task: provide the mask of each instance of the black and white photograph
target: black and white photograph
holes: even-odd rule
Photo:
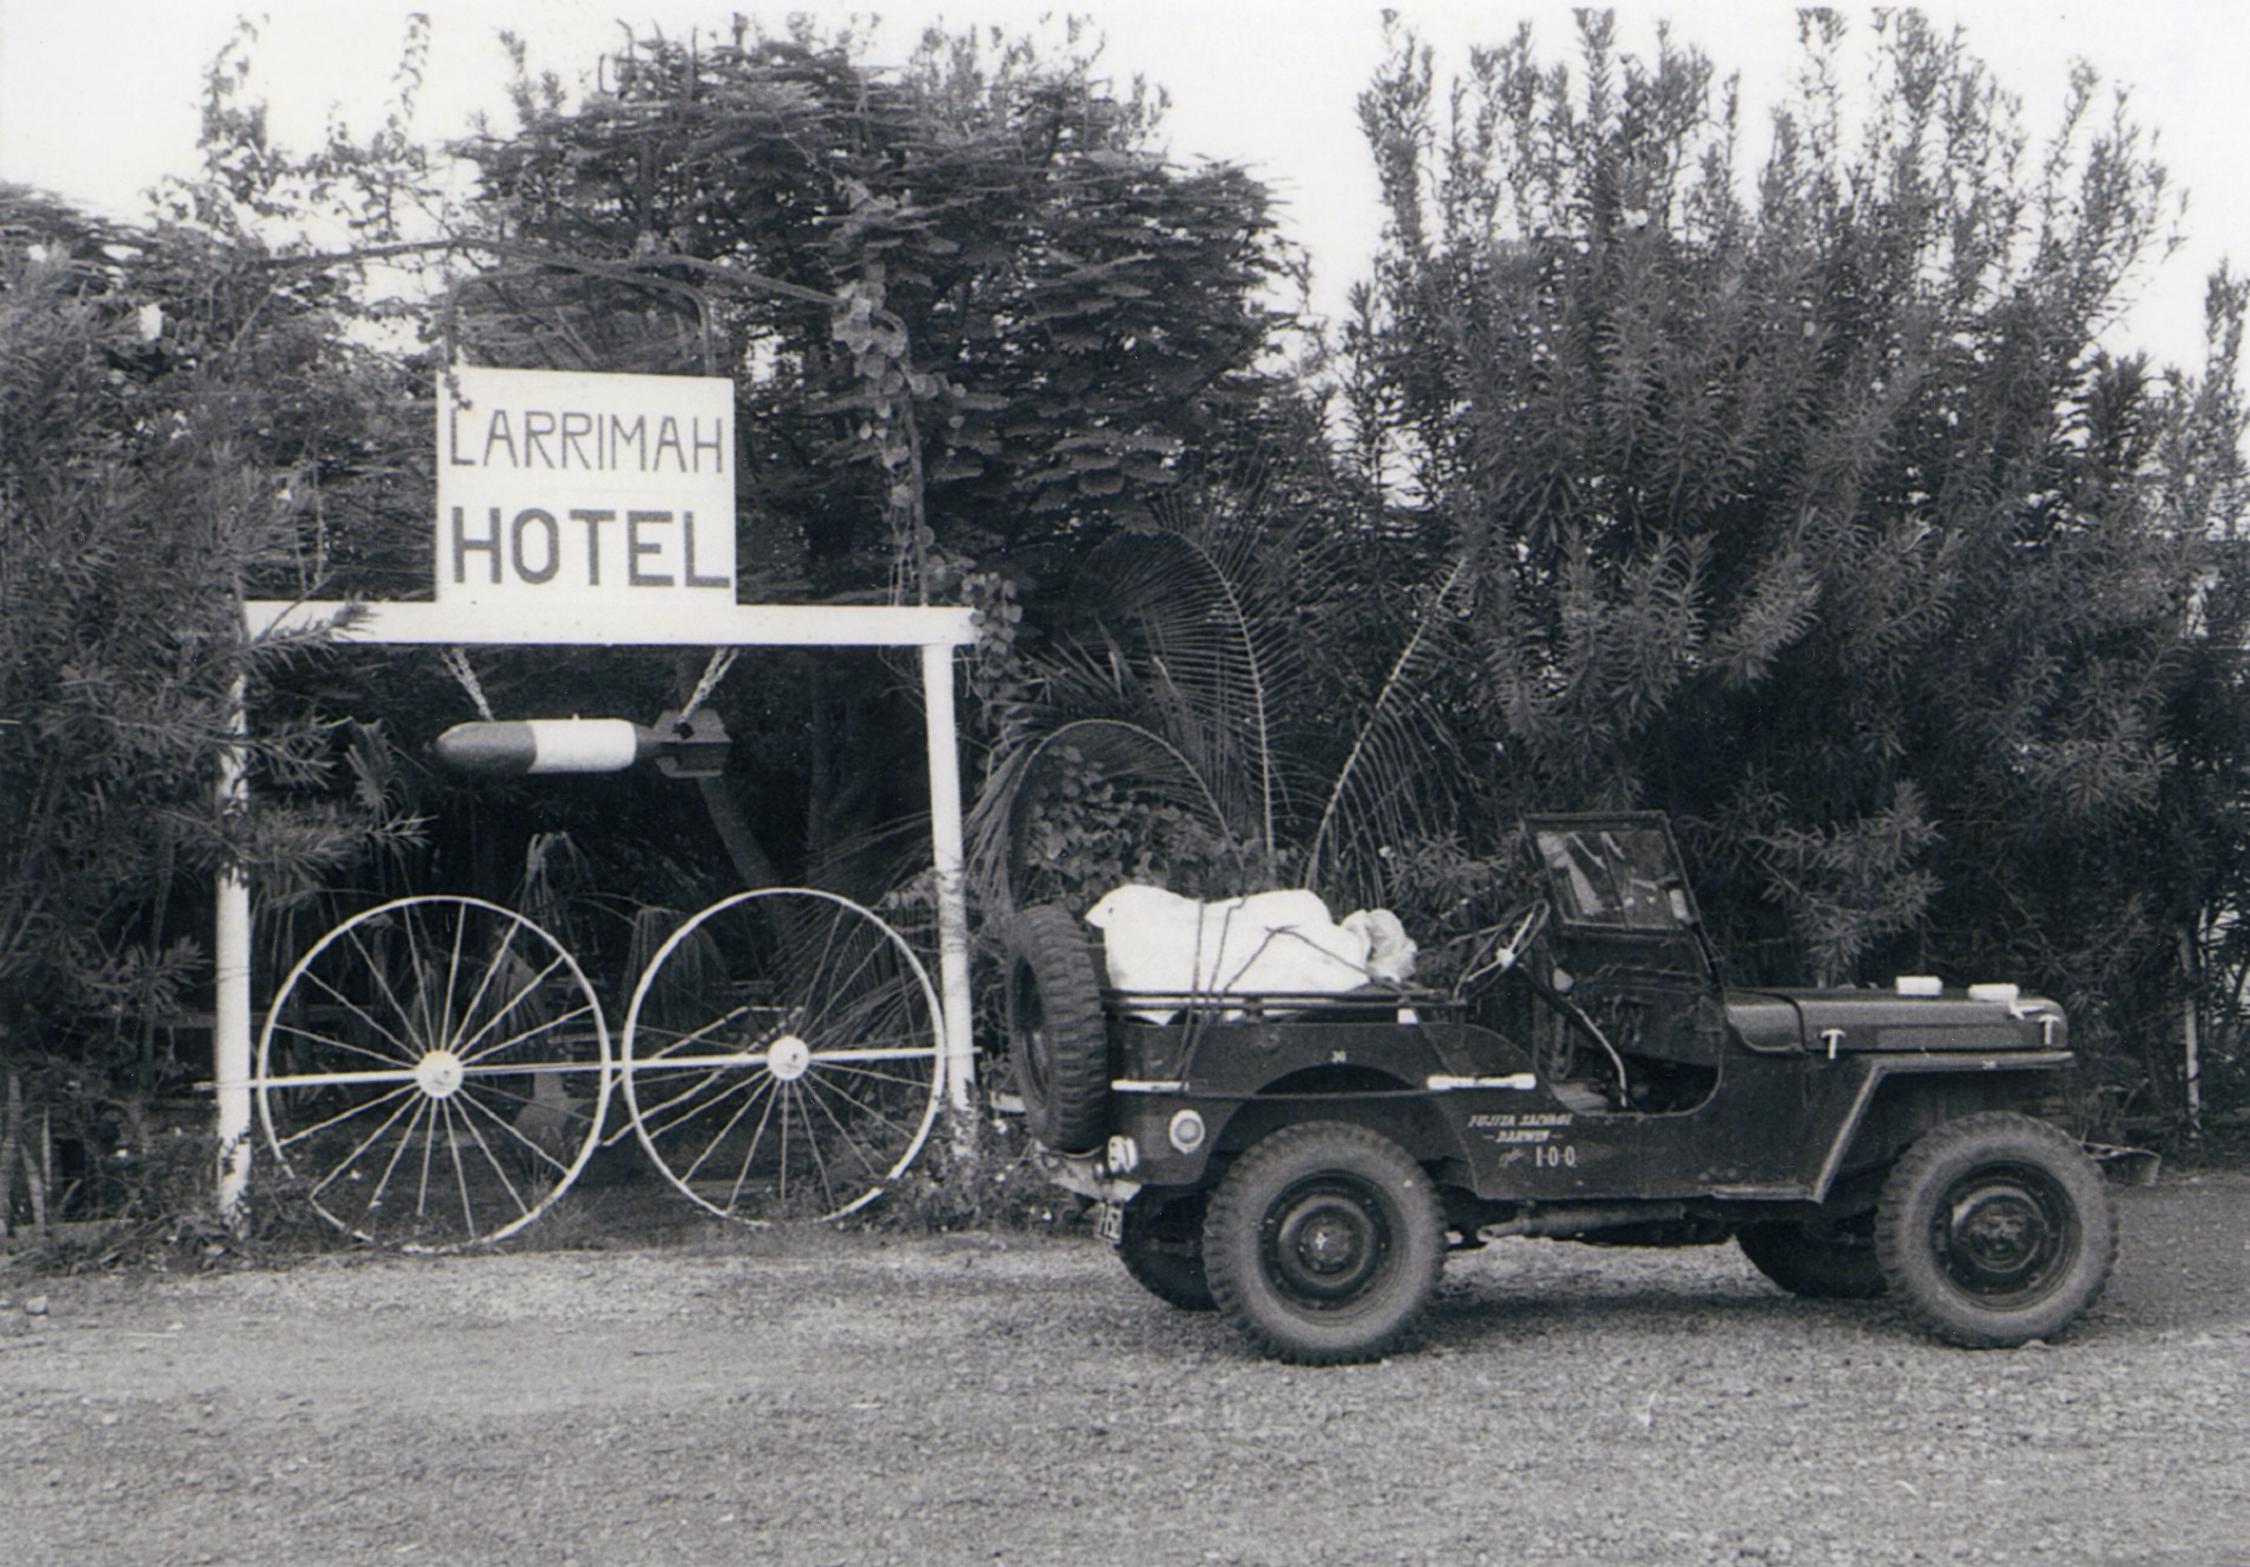
[[[1238,0],[765,5],[685,0],[0,0],[0,1561],[23,1567],[1049,1567],[2250,1567],[2250,163],[2240,150],[2250,13],[2208,3],[1879,7]]]

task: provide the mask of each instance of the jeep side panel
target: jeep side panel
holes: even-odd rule
[[[1113,1058],[1121,1068],[1112,1085],[1118,1133],[1132,1137],[1142,1160],[1134,1178],[1153,1186],[1201,1184],[1211,1161],[1231,1155],[1282,1123],[1318,1117],[1351,1121],[1396,1134],[1465,1175],[1468,1167],[1455,1119],[1440,1108],[1451,1082],[1530,1069],[1521,1052],[1483,1029],[1447,1021],[1400,1024],[1397,1007],[1350,1004],[1317,1008],[1244,1008],[1234,1017],[1209,1009],[1161,1025],[1112,1014]],[[1175,1117],[1193,1108],[1202,1126],[1196,1135],[1175,1135]]]
[[[1722,1066],[1721,1089],[1694,1110],[1669,1114],[1573,1110],[1545,1091],[1508,1102],[1482,1094],[1463,1122],[1478,1195],[1487,1199],[1549,1201],[1575,1197],[1819,1202],[1848,1175],[1886,1162],[1930,1125],[1980,1110],[2020,1106],[2034,1090],[2030,1074],[2053,1073],[2069,1063],[2067,1053],[2002,1053],[1968,1062],[1958,1055],[1840,1056],[1834,1063],[1734,1052]]]

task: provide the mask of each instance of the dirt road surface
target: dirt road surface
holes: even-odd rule
[[[1216,1563],[1771,1564],[2250,1564],[2250,1176],[2212,1175],[2118,1191],[2127,1252],[2097,1311],[2053,1345],[1978,1354],[1934,1345],[1887,1307],[1796,1302],[1761,1280],[1731,1247],[1647,1253],[1518,1240],[1454,1259],[1416,1351],[1373,1365],[1312,1371],[1253,1360],[1215,1319],[1175,1312],[1141,1293],[1096,1241],[1048,1237],[704,1236],[660,1247],[422,1259],[348,1258],[196,1278],[0,1279],[0,1561],[26,1567],[191,1563],[714,1564]]]

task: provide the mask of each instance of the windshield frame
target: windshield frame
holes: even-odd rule
[[[1525,818],[1526,837],[1542,874],[1556,920],[1571,929],[1645,938],[1671,939],[1696,935],[1701,922],[1686,880],[1684,865],[1665,817],[1658,813],[1622,813],[1614,815]]]

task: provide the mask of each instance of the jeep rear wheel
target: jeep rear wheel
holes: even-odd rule
[[[1182,1311],[1211,1311],[1217,1306],[1204,1269],[1202,1227],[1207,1209],[1206,1193],[1161,1204],[1144,1198],[1127,1205],[1123,1211],[1119,1255],[1129,1275],[1157,1298]]]
[[[1878,1218],[1876,1249],[1889,1285],[1937,1336],[1969,1347],[2008,1347],[2053,1335],[2090,1306],[2106,1284],[2116,1251],[2115,1220],[2099,1172],[2074,1144],[2053,1127],[2018,1113],[1998,1112],[1965,1117],[1927,1133],[1900,1159],[1886,1182]]]
[[[1739,1248],[1758,1271],[1790,1294],[1812,1299],[1869,1299],[1885,1293],[1885,1281],[1871,1237],[1818,1231],[1793,1222],[1769,1222],[1743,1226],[1735,1235]]]
[[[1108,1084],[1107,1038],[1094,957],[1082,923],[1060,906],[1046,905],[1019,911],[1003,928],[1005,995],[1010,1056],[1030,1133],[1041,1143],[1056,1152],[1079,1153],[1098,1147],[1105,1137]]]
[[[1433,1291],[1445,1256],[1445,1233],[1439,1204],[1425,1171],[1398,1144],[1366,1128],[1334,1121],[1283,1128],[1256,1144],[1237,1160],[1212,1196],[1204,1230],[1203,1263],[1216,1304],[1261,1352],[1291,1362],[1323,1364],[1378,1359],[1404,1338]]]

